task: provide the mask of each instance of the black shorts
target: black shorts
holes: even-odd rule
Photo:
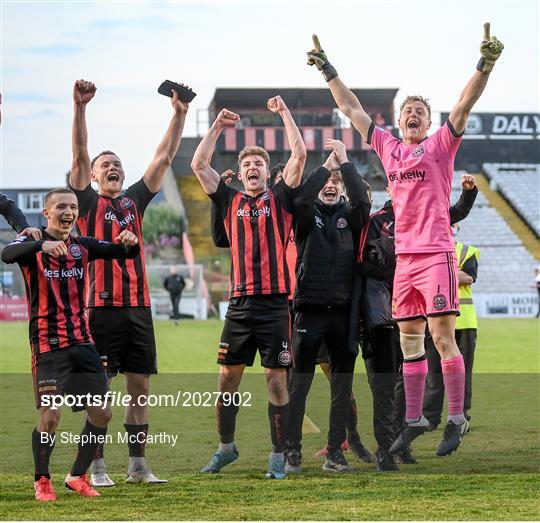
[[[231,299],[229,305],[219,345],[217,363],[224,365],[235,365],[244,364],[252,367],[258,348],[261,358],[261,365],[266,368],[289,368],[293,362],[290,347],[290,314],[286,295],[258,295]]]
[[[323,339],[320,346],[317,354],[316,363],[319,364],[324,363],[328,364],[330,359],[330,357],[325,343]]]
[[[102,356],[109,378],[125,371],[140,374],[157,374],[157,357],[153,323],[150,307],[91,307],[89,311],[89,324],[98,352]]]
[[[82,396],[88,395],[104,397],[108,389],[107,382],[107,377],[96,348],[93,344],[80,344],[39,354],[35,357],[33,368],[35,396],[37,409],[44,405],[43,396],[65,395]],[[86,405],[71,405],[73,412],[84,410]]]

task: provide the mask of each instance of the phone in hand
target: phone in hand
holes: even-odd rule
[[[191,102],[195,97],[196,93],[192,90],[175,82],[169,80],[165,80],[158,88],[158,93],[172,98],[172,94],[171,90],[174,89],[177,93],[180,100],[187,103]]]

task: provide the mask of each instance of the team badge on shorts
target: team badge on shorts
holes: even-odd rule
[[[78,259],[82,258],[83,254],[81,249],[78,244],[73,244],[69,246],[69,251],[71,255],[74,259]]]
[[[446,297],[442,294],[438,294],[434,296],[433,301],[433,305],[436,310],[443,310],[447,305],[447,301]]]
[[[288,350],[284,350],[279,353],[278,357],[278,361],[281,365],[286,366],[290,365],[292,361],[292,359],[291,352]]]
[[[418,145],[412,152],[411,155],[415,158],[417,158],[423,155],[425,151],[422,145]]]
[[[120,200],[120,206],[122,209],[126,209],[132,206],[133,205],[133,201],[129,198],[125,197]]]
[[[347,227],[348,224],[346,219],[344,218],[339,218],[337,221],[336,225],[338,229],[342,229],[346,227]]]

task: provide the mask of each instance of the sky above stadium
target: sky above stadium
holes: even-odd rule
[[[537,0],[434,0],[430,1],[378,0],[321,0],[153,1],[56,1],[1,1],[1,91],[3,95],[1,138],[2,188],[62,186],[71,161],[70,138],[73,81],[82,77],[98,85],[98,92],[88,108],[89,146],[91,156],[104,149],[116,150],[123,162],[129,184],[139,178],[148,164],[173,112],[167,99],[155,92],[162,79],[186,82],[199,94],[190,107],[184,135],[194,137],[216,87],[325,87],[322,77],[315,69],[306,66],[305,51],[311,48],[311,34],[316,31],[329,57],[347,86],[360,88],[399,87],[398,100],[407,94],[416,93],[429,97],[434,111],[450,111],[478,61],[483,22],[491,21],[493,34],[506,44],[505,50],[475,111],[496,112],[539,112],[539,4]]]

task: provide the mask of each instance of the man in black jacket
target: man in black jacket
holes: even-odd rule
[[[182,292],[186,284],[184,278],[177,273],[177,268],[174,266],[170,266],[170,274],[164,279],[164,287],[169,293],[172,306],[172,313],[170,318],[176,320],[180,318],[179,306]]]
[[[403,390],[397,378],[402,359],[398,327],[392,319],[391,306],[393,280],[396,262],[394,242],[394,213],[391,200],[388,200],[381,209],[370,216],[368,224],[361,234],[358,274],[361,278],[360,314],[363,325],[363,341],[362,345],[368,379],[373,395],[373,420],[374,434],[379,447],[373,458],[378,471],[398,470],[398,466],[389,452],[390,447],[400,431],[404,415],[403,405],[404,401]],[[449,209],[451,224],[455,223],[467,217],[474,203],[478,190],[473,176],[466,174],[461,177],[463,191],[459,201]],[[410,453],[410,449],[394,455],[401,463],[417,463]]]
[[[360,231],[367,221],[371,204],[367,192],[368,187],[347,157],[344,144],[337,140],[328,140],[325,147],[333,149],[325,164],[317,169],[298,190],[294,211],[294,231],[298,254],[296,269],[297,285],[294,299],[295,319],[293,330],[293,355],[294,367],[289,379],[290,411],[286,471],[301,473],[301,459],[302,421],[304,416],[306,398],[312,383],[318,350],[324,339],[330,356],[330,372],[331,401],[328,440],[328,454],[323,469],[328,471],[345,472],[352,470],[343,455],[341,445],[346,438],[346,419],[349,411],[356,351],[349,343],[350,305],[357,241]],[[343,196],[343,188],[347,190],[348,202]]]

